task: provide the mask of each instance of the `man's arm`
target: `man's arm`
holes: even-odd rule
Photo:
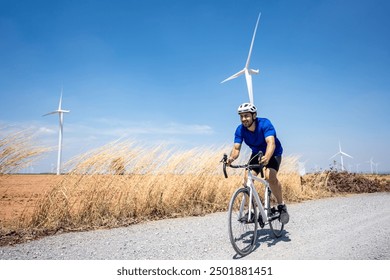
[[[266,151],[264,156],[260,159],[260,163],[267,165],[273,154],[275,150],[276,146],[275,141],[275,137],[273,136],[269,136],[265,138],[267,145]]]
[[[237,143],[235,143],[232,150],[229,158],[227,164],[229,165],[235,160],[239,157],[241,146],[241,144]]]

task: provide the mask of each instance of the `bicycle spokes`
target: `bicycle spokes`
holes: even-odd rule
[[[245,188],[241,188],[234,194],[231,201],[229,205],[229,234],[230,240],[233,246],[237,253],[243,256],[250,253],[255,243],[256,238],[257,234],[257,227],[258,225],[256,221],[257,217],[257,213],[253,210],[255,209],[253,203],[249,198],[249,193]]]

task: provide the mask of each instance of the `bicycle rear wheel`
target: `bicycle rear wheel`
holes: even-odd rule
[[[239,255],[244,256],[250,253],[254,247],[257,235],[257,229],[258,225],[257,220],[257,212],[254,206],[253,200],[250,200],[249,194],[249,190],[245,188],[239,188],[233,195],[229,205],[228,213],[228,217],[229,237],[232,245],[234,249]],[[249,215],[249,205],[251,210],[251,215]],[[251,216],[249,222],[248,220],[248,216]]]
[[[282,234],[284,226],[285,225],[280,222],[280,215],[277,215],[275,218],[275,212],[271,211],[271,208],[268,212],[269,220],[268,218],[269,223],[269,227],[270,227],[272,232],[276,238],[278,238],[282,236]],[[277,213],[279,214],[278,211]]]

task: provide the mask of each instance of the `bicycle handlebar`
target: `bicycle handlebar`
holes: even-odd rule
[[[233,164],[227,165],[227,162],[228,158],[227,154],[224,154],[222,159],[221,161],[223,164],[223,171],[225,178],[228,178],[228,176],[226,168],[228,166],[232,168],[244,168],[250,170],[254,169],[255,168],[260,168],[260,173],[262,178],[264,178],[263,167],[265,166],[262,164],[251,164],[235,165],[231,165]],[[260,151],[255,157],[260,157],[260,159],[263,155],[264,154]]]

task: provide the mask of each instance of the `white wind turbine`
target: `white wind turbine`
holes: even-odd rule
[[[378,174],[378,165],[381,163],[375,163],[375,173]]]
[[[63,129],[63,123],[64,119],[63,115],[64,113],[68,113],[71,111],[67,110],[63,110],[61,107],[62,103],[62,95],[63,91],[61,88],[61,94],[59,102],[59,106],[57,110],[46,114],[42,116],[45,116],[53,114],[59,114],[59,136],[58,149],[57,168],[57,173],[55,174],[60,175],[61,173],[61,163],[62,149]]]
[[[246,63],[244,69],[240,70],[240,71],[221,82],[222,83],[236,78],[242,75],[243,74],[245,74],[246,81],[250,103],[254,104],[253,93],[252,78],[251,74],[258,74],[260,70],[249,69],[250,60],[256,33],[261,14],[260,12],[259,14],[254,31],[250,47],[249,52]]]
[[[371,158],[370,161],[367,162],[370,164],[371,170],[371,174],[373,174],[374,173],[373,168],[373,166],[376,164],[373,162],[373,158]]]
[[[341,161],[341,167],[342,171],[346,170],[344,168],[343,158],[343,155],[348,157],[353,158],[353,157],[347,154],[341,150],[341,145],[339,141],[339,152],[334,155],[329,159],[331,159],[337,156],[338,155],[340,155]]]

